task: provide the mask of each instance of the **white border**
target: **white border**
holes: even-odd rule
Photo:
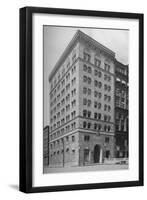
[[[138,80],[139,68],[138,66],[139,62],[139,56],[138,52],[139,46],[139,25],[138,20],[107,18],[90,17],[68,16],[61,15],[41,14],[34,14],[33,17],[33,92],[34,90],[33,97],[33,186],[41,186],[64,185],[75,184],[98,183],[111,182],[130,181],[134,181],[139,179],[138,169],[139,165],[139,141],[139,136],[138,132],[139,128],[138,119],[138,109],[139,101],[138,103],[139,91],[139,78]],[[43,174],[43,161],[42,157],[43,153],[43,91],[43,28],[44,23],[46,25],[52,25],[92,27],[110,28],[129,29],[130,31],[130,35],[129,39],[130,43],[129,60],[129,170],[108,171],[92,172],[64,173],[50,174]]]

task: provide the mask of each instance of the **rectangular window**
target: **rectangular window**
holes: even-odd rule
[[[95,58],[95,64],[98,68],[99,66],[100,68],[101,62],[99,59]]]
[[[88,53],[84,52],[84,59],[85,61],[90,62],[91,57]]]
[[[86,135],[85,137],[84,135],[84,141],[89,141],[90,140],[90,136]]]
[[[75,142],[75,136],[72,136],[72,142]]]

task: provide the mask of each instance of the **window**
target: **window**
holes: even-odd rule
[[[109,127],[108,125],[108,131],[112,130],[111,129],[110,125]]]
[[[102,96],[102,95],[99,91],[98,95],[100,99]]]
[[[105,103],[104,108],[105,112],[107,109],[107,105]]]
[[[105,83],[104,88],[106,91],[107,89],[107,85]]]
[[[104,121],[107,121],[107,117],[108,116],[104,115]]]
[[[91,78],[89,76],[88,78],[87,81],[88,79],[88,84],[91,84]]]
[[[84,141],[89,141],[90,140],[90,136],[89,135],[85,135],[84,137]]]
[[[84,60],[88,62],[90,62],[91,57],[90,54],[89,54],[86,52],[84,52]]]
[[[100,123],[98,126],[98,130],[100,131],[102,127]]]
[[[102,86],[102,83],[100,81],[98,84],[99,88],[103,87]]]
[[[65,111],[64,107],[61,111],[61,115],[64,115]]]
[[[90,107],[91,105],[91,100],[88,100],[87,102],[87,106]]]
[[[85,76],[83,76],[83,82],[87,82],[87,77]]]
[[[70,115],[67,115],[66,118],[66,122],[70,120]]]
[[[98,109],[102,108],[101,107],[101,103],[98,103]]]
[[[98,77],[101,78],[102,74],[103,73],[99,71],[98,73]]]
[[[75,154],[75,149],[72,149],[72,153]]]
[[[97,113],[94,113],[94,118],[97,119]]]
[[[66,141],[68,142],[69,141],[69,137],[67,135],[66,137]]]
[[[70,66],[70,62],[68,62],[67,65],[67,70]]]
[[[69,148],[66,148],[66,152],[69,152]]]
[[[107,131],[107,126],[105,124],[104,129],[104,131]]]
[[[65,103],[65,99],[62,99],[61,102],[62,107]]]
[[[91,111],[88,111],[88,118],[92,117],[91,116]]]
[[[94,96],[97,97],[98,96],[98,92],[96,91],[94,91]]]
[[[72,136],[72,142],[75,142],[75,136]]]
[[[61,124],[64,124],[65,120],[63,117],[61,120]]]
[[[72,82],[72,84],[73,86],[76,82],[76,78],[74,77],[71,82]]]
[[[97,76],[98,75],[98,71],[96,70],[94,70],[94,75]]]
[[[83,89],[83,94],[86,94],[87,92],[87,88],[85,86]]]
[[[108,110],[110,113],[111,109],[111,106],[109,104],[108,106]]]
[[[77,53],[73,54],[72,59],[73,64],[74,63],[76,59],[76,54]]]
[[[65,89],[64,88],[61,92],[62,97],[65,93]]]
[[[104,98],[105,102],[107,99],[107,95],[105,93]]]
[[[64,128],[61,129],[61,134],[64,134]]]
[[[101,114],[99,112],[98,117],[99,121],[101,118]]]
[[[86,105],[87,103],[87,99],[83,99],[83,105]]]
[[[91,89],[88,88],[88,95],[91,95]]]
[[[76,128],[76,123],[75,122],[71,124],[71,126],[72,130]]]
[[[86,117],[87,115],[87,110],[83,110],[83,117]]]
[[[69,111],[70,110],[70,106],[69,103],[66,107],[66,111]]]
[[[107,74],[104,74],[104,80],[107,80]]]
[[[111,91],[111,86],[110,85],[107,87],[108,91]]]
[[[97,102],[94,102],[94,107],[97,108]]]
[[[110,151],[108,150],[106,150],[106,158],[109,158],[110,156]]]
[[[83,128],[86,128],[87,124],[84,120],[83,124]]]
[[[76,100],[74,100],[71,102],[72,106],[72,107],[76,106]]]
[[[94,129],[97,130],[97,124],[95,122],[94,127]]]
[[[74,111],[71,113],[72,119],[76,116],[76,111]]]
[[[67,84],[66,86],[66,90],[67,92],[70,88],[70,84]]]
[[[88,123],[88,127],[90,130],[91,126],[91,123]]]
[[[99,59],[95,58],[95,64],[98,68],[99,66],[100,68],[101,62]]]
[[[108,98],[108,102],[112,101],[111,100],[111,96],[106,97]]]
[[[104,69],[109,72],[110,70],[110,65],[109,65],[105,63],[104,65]]]
[[[92,72],[91,67],[88,67],[88,73],[91,73]]]
[[[95,87],[99,86],[98,85],[98,81],[96,79],[94,82]]]
[[[83,71],[87,71],[87,65],[85,63],[83,66]]]
[[[108,120],[110,123],[111,119],[111,116],[108,116]]]
[[[111,76],[108,76],[108,80],[110,83],[111,79]]]

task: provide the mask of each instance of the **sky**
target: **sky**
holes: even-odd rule
[[[49,75],[52,70],[65,49],[75,34],[78,29],[85,33],[103,45],[115,52],[115,56],[117,60],[124,64],[129,64],[129,30],[108,29],[90,28],[70,27],[44,26],[43,29],[43,50],[44,64],[43,68],[44,72],[44,98],[43,96],[44,108],[43,107],[44,115],[43,113],[44,120],[43,118],[44,123],[43,126],[49,125],[49,83],[48,79]]]

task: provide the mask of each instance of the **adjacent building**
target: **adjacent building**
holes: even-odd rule
[[[49,126],[46,126],[43,130],[43,165],[45,166],[49,165]]]
[[[49,77],[50,89],[50,115],[49,154],[49,166],[79,166],[97,163],[102,163],[115,157],[115,100],[115,82],[117,81],[115,77],[115,65],[116,61],[114,52],[96,41],[84,33],[78,30],[77,32],[65,50],[55,66]]]
[[[124,65],[121,63],[117,61],[116,60],[115,76],[116,74],[115,91],[115,136],[116,154],[116,158],[121,158],[128,157],[128,65]]]

